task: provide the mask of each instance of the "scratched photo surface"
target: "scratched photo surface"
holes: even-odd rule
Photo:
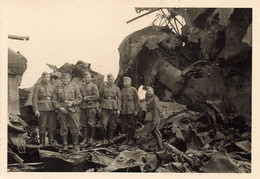
[[[251,173],[251,148],[252,50],[252,8],[224,8],[146,7],[118,6],[114,4],[91,3],[86,1],[8,1],[8,97],[7,172],[137,172],[176,173]]]

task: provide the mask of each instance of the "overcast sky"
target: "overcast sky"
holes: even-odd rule
[[[156,13],[151,14],[129,24],[126,24],[127,21],[139,15],[135,11],[134,6],[130,6],[125,4],[119,3],[120,1],[111,1],[108,3],[97,4],[96,2],[87,0],[81,1],[70,0],[54,1],[50,2],[45,0],[40,1],[32,0],[13,0],[8,2],[8,34],[15,35],[30,36],[30,41],[8,40],[8,46],[15,51],[18,51],[28,59],[27,69],[23,77],[21,88],[31,87],[40,76],[43,71],[52,72],[46,64],[47,63],[60,67],[66,62],[75,64],[79,59],[91,64],[93,70],[105,75],[111,73],[117,75],[119,68],[119,58],[118,47],[125,37],[131,33],[150,25],[155,17]]]

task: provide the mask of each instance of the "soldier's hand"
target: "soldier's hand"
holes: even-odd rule
[[[138,112],[134,112],[134,116],[138,116]]]
[[[67,103],[68,107],[71,107],[73,104],[74,103],[70,101]]]
[[[84,101],[87,101],[88,99],[88,97],[86,95],[84,98]]]
[[[64,113],[65,115],[66,111],[64,107],[63,107],[59,107],[60,112]]]
[[[40,117],[40,113],[37,109],[37,111],[35,111],[35,115],[38,119]]]
[[[120,115],[120,110],[117,110],[117,114]]]

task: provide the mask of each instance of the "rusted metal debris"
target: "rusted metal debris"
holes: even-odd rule
[[[250,134],[246,133],[247,129],[236,129],[233,124],[229,124],[226,128],[219,128],[216,134],[212,132],[207,119],[206,113],[196,112],[190,111],[183,105],[173,102],[160,102],[161,116],[160,131],[162,132],[164,144],[164,151],[157,151],[156,144],[153,138],[148,138],[145,142],[146,148],[141,149],[136,145],[129,146],[120,144],[123,142],[123,135],[116,136],[114,144],[101,144],[98,142],[82,147],[78,153],[73,153],[73,151],[66,152],[62,151],[62,146],[46,146],[41,148],[37,145],[27,145],[31,142],[27,139],[27,143],[24,147],[25,154],[30,150],[34,150],[34,158],[39,160],[29,161],[28,160],[24,163],[33,162],[44,162],[36,167],[31,165],[31,171],[67,171],[107,172],[250,172],[250,162],[251,158],[250,145]],[[19,170],[16,166],[9,166],[10,170],[15,171],[24,171],[25,168]],[[142,130],[142,125],[139,125],[140,128],[136,131],[135,140],[137,141],[140,134],[138,131]],[[223,157],[227,160],[227,168],[223,167],[221,162]],[[221,166],[220,168],[211,168],[212,165]],[[138,123],[142,124],[141,118]],[[69,149],[73,148],[69,145]],[[22,158],[22,155],[18,153]]]

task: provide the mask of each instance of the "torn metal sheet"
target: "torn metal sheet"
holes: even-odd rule
[[[117,172],[122,171],[129,172],[138,171],[140,172],[144,170],[145,165],[145,161],[146,156],[148,153],[142,150],[130,151],[126,151],[128,150],[121,152],[113,161],[110,165],[105,168],[104,169],[105,172],[113,172],[111,171]]]
[[[44,171],[51,172],[53,171],[58,172],[81,171],[86,171],[87,169],[87,167],[85,163],[89,158],[89,156],[84,153],[74,153],[68,154],[64,153],[54,152],[46,150],[39,150],[40,156],[43,162],[43,165]]]
[[[201,172],[214,173],[240,173],[241,171],[236,164],[232,160],[227,153],[218,151],[220,152],[216,152],[207,163],[206,162],[202,168],[201,167]]]

